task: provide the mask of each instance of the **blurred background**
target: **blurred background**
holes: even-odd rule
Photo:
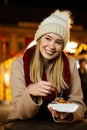
[[[40,0],[42,1],[36,0],[0,0],[0,120],[2,120],[6,118],[9,112],[12,108],[11,102],[12,102],[10,86],[9,79],[10,81],[10,73],[11,65],[14,59],[22,54],[24,50],[29,44],[33,42],[34,35],[37,28],[40,22],[54,11],[57,9],[65,10],[71,10],[74,22],[73,26],[71,30],[71,34],[70,41],[67,45],[65,49],[66,53],[70,56],[74,57],[76,61],[77,65],[79,68],[79,64],[78,60],[83,58],[87,59],[87,12],[86,1],[84,0],[58,0]]]

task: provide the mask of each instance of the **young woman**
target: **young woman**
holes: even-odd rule
[[[83,119],[84,114],[85,110],[85,106],[83,102],[83,98],[80,79],[77,68],[75,60],[70,58],[65,55],[64,50],[64,49],[66,45],[69,40],[70,34],[70,30],[72,22],[71,16],[71,12],[66,10],[64,11],[57,10],[48,17],[42,21],[36,32],[35,37],[35,41],[38,43],[32,47],[28,49],[24,52],[23,57],[18,58],[13,62],[11,72],[11,84],[13,109],[8,118],[14,118],[25,119],[29,118],[29,119],[33,118],[35,119],[52,120],[52,119],[57,122],[72,122]],[[64,100],[69,101],[75,103],[79,105],[78,109],[73,113],[64,112],[56,111],[51,108],[48,108],[48,104],[55,100],[56,97],[60,97],[60,94]],[[62,91],[62,96],[61,94]]]

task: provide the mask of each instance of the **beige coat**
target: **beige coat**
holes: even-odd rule
[[[32,99],[28,92],[29,85],[27,88],[25,84],[24,74],[23,65],[23,61],[22,57],[20,57],[16,59],[12,64],[10,81],[11,85],[12,97],[13,109],[10,114],[8,118],[12,119],[14,118],[18,118],[22,119],[31,118],[36,114],[40,107],[42,103],[42,99],[40,97],[38,100],[38,104],[35,103]],[[75,60],[71,58],[69,58],[70,67],[71,73],[71,92],[69,96],[69,101],[72,101],[80,105],[79,106],[79,107],[76,112],[73,113],[73,117],[74,117],[72,122],[77,120],[81,120],[83,118],[85,109],[86,109],[84,104],[83,101],[83,97],[81,88],[81,84],[80,79],[77,68]],[[53,120],[56,121],[58,120]]]

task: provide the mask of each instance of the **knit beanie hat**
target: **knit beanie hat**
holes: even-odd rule
[[[64,41],[64,47],[65,47],[67,42],[69,41],[70,35],[70,31],[71,25],[73,22],[73,20],[71,18],[71,12],[67,10],[63,11],[57,10],[48,17],[43,20],[39,26],[35,34],[35,39],[36,41],[42,36],[48,33],[54,33],[60,35],[58,36],[62,36],[61,37]]]

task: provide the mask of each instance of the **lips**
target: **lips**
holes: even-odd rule
[[[53,55],[55,52],[54,51],[45,49],[45,52],[49,55]]]

